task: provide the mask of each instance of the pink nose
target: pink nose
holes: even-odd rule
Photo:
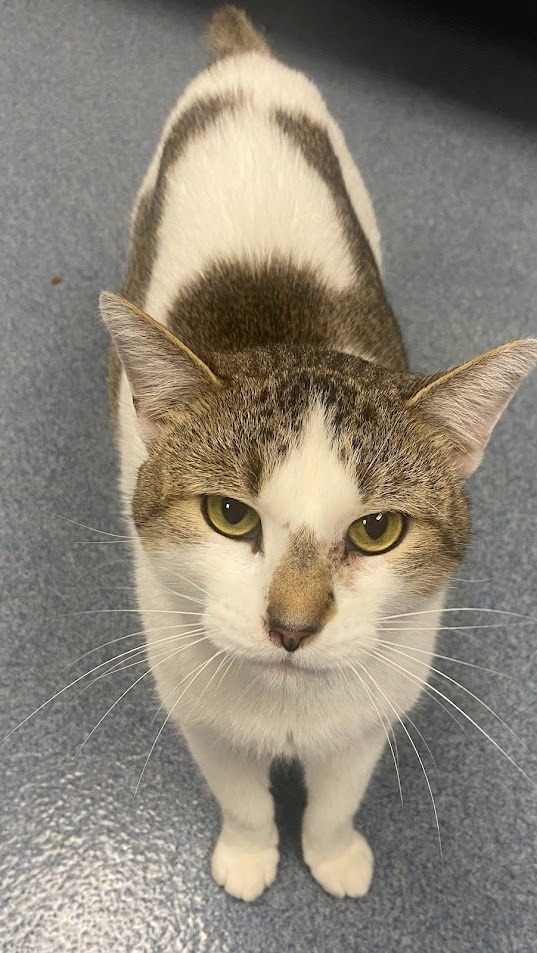
[[[289,652],[293,652],[297,650],[302,642],[316,633],[318,629],[309,628],[307,629],[290,629],[282,626],[270,627],[269,632],[270,636],[275,642],[280,643],[285,650]]]

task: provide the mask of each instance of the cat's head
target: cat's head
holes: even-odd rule
[[[387,615],[415,608],[441,592],[464,553],[470,531],[464,481],[478,465],[494,425],[526,374],[537,364],[537,341],[530,339],[505,344],[455,369],[429,377],[392,372],[351,356],[315,348],[274,347],[240,353],[211,355],[208,366],[158,323],[116,295],[102,293],[102,312],[131,387],[147,457],[139,472],[133,500],[133,522],[157,576],[167,580],[189,576],[204,590],[203,622],[216,646],[271,666],[284,658],[300,669],[336,668],[351,651],[367,648],[375,640],[378,621]]]

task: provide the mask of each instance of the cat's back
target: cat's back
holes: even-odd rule
[[[240,11],[225,7],[214,16],[209,36],[220,58],[189,85],[168,118],[160,143],[139,192],[132,225],[130,261],[124,293],[199,351],[238,349],[288,340],[350,350],[370,359],[390,351],[394,368],[404,361],[399,335],[379,279],[380,241],[374,214],[365,186],[348,152],[342,135],[312,81],[273,58],[262,38]]]

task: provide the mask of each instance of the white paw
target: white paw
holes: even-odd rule
[[[359,833],[355,831],[352,842],[340,853],[325,859],[309,854],[305,849],[305,858],[313,876],[322,887],[329,893],[338,897],[362,897],[368,892],[372,880],[374,861],[373,854],[366,839]]]
[[[230,895],[245,901],[252,901],[259,897],[263,892],[275,879],[279,855],[277,847],[273,846],[255,849],[250,849],[233,846],[224,843],[220,837],[212,857],[212,875],[215,882],[224,888]]]

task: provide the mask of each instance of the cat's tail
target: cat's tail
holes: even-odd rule
[[[210,47],[215,59],[219,59],[227,56],[251,52],[255,52],[270,55],[270,48],[261,34],[254,26],[244,11],[232,5],[225,5],[214,12],[208,30],[208,38]]]

